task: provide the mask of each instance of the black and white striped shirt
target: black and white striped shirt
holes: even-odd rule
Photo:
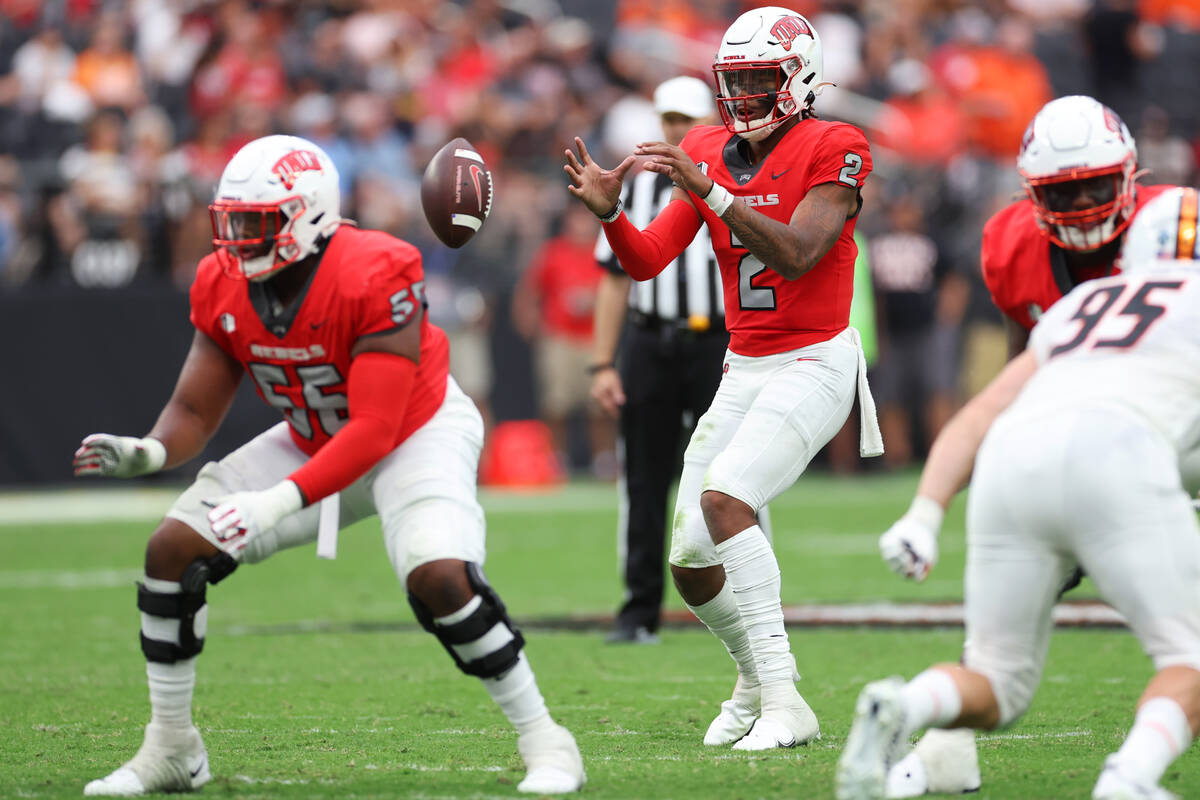
[[[696,237],[681,255],[652,280],[632,283],[628,306],[637,313],[635,317],[649,323],[670,323],[687,329],[724,331],[724,309],[721,280],[715,255],[710,242],[707,226],[702,225]],[[674,185],[668,176],[643,170],[623,186],[622,191],[625,212],[634,226],[641,230],[670,203]],[[602,231],[595,252],[596,262],[613,274],[624,274]]]

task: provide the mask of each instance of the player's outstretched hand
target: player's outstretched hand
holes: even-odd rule
[[[121,436],[99,433],[87,436],[75,452],[73,460],[74,475],[82,476],[129,478],[151,473],[160,470],[165,462],[166,452],[164,445],[156,439]]]
[[[221,548],[235,557],[250,541],[276,526],[284,517],[299,510],[304,502],[298,486],[290,480],[285,480],[268,490],[239,492],[224,497],[210,504],[212,508],[208,515],[210,527]]]
[[[937,502],[925,497],[918,496],[908,511],[879,538],[879,548],[882,557],[892,571],[899,575],[919,582],[924,580],[937,562],[938,556],[937,542],[944,511]]]
[[[712,180],[700,171],[691,157],[680,147],[663,142],[647,142],[636,145],[635,154],[639,156],[651,156],[643,167],[649,171],[667,175],[678,186],[699,196],[703,197],[712,187]]]
[[[568,186],[568,191],[583,202],[594,214],[602,217],[614,209],[620,197],[622,183],[626,174],[636,161],[635,156],[629,156],[612,170],[603,169],[592,160],[581,138],[575,137],[574,142],[578,155],[570,149],[565,151],[567,162],[563,169],[571,179],[572,185]]]
[[[590,392],[591,396],[606,413],[613,417],[618,417],[620,407],[625,404],[626,400],[619,372],[614,367],[598,370],[593,376]]]

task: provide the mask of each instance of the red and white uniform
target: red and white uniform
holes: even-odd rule
[[[1032,202],[1026,197],[1011,204],[991,217],[984,226],[981,253],[981,263],[984,280],[994,303],[1001,312],[1027,331],[1031,330],[1040,316],[1078,283],[1118,272],[1113,263],[1105,264],[1083,271],[1068,272],[1063,260],[1052,258],[1052,245],[1037,225]],[[1137,187],[1135,213],[1154,197],[1172,187],[1163,185]]]
[[[252,303],[246,280],[225,273],[223,255],[213,254],[201,261],[190,293],[192,324],[245,366],[262,400],[282,411],[290,426],[294,443],[309,456],[315,454],[348,420],[347,386],[352,348],[360,337],[388,333],[402,327],[424,297],[424,280],[420,253],[411,245],[385,233],[342,226],[332,238],[283,335],[269,330]],[[444,398],[450,348],[445,333],[422,316],[420,364],[395,446],[432,417]]]
[[[696,213],[678,200],[640,235],[624,218],[604,227],[616,255],[633,277],[646,278],[678,256],[703,224],[707,224],[721,273],[730,343],[723,377],[709,410],[700,418],[687,449],[676,502],[670,563],[696,569],[721,563],[700,510],[700,494],[711,489],[740,500],[756,511],[794,483],[812,458],[842,427],[858,391],[862,399],[865,456],[881,453],[858,332],[848,326],[857,249],[852,236],[857,215],[847,219],[833,248],[807,274],[789,282],[750,253],[699,197],[691,197]],[[858,189],[872,168],[869,149],[863,133],[848,125],[809,119],[794,124],[760,163],[749,165],[739,150],[740,139],[722,127],[698,127],[680,145],[708,176],[760,213],[786,225],[807,193],[818,184],[835,183]]]
[[[309,474],[350,418],[348,387],[352,348],[360,338],[389,333],[407,325],[424,298],[424,279],[420,254],[414,247],[387,234],[342,225],[332,237],[309,283],[293,304],[294,314],[272,308],[263,287],[226,273],[223,256],[214,254],[201,261],[191,292],[193,325],[244,366],[264,401],[283,412],[284,420],[216,463],[207,464],[168,514],[212,540],[205,501],[240,491],[265,489],[305,468]],[[475,495],[475,479],[483,431],[478,411],[448,375],[449,348],[445,333],[422,316],[420,357],[409,398],[397,398],[396,412],[402,416],[388,453],[341,491],[340,527],[379,514],[393,565],[402,580],[416,566],[442,557],[484,562],[484,522]],[[317,538],[318,506],[312,504],[248,543],[239,560],[257,562],[280,549],[307,543]],[[336,458],[319,465],[324,472],[341,468]],[[296,481],[309,500],[314,501],[303,480]]]
[[[722,276],[730,349],[739,355],[760,356],[783,352],[830,339],[848,327],[857,247],[852,237],[857,217],[846,220],[839,239],[818,265],[791,282],[766,266],[739,244],[726,225],[694,194],[692,200],[708,228]],[[836,183],[858,189],[873,167],[868,145],[861,131],[847,124],[810,119],[801,121],[785,135],[763,161],[752,166],[739,162],[736,141],[723,126],[703,126],[692,129],[680,145],[709,176],[767,217],[787,224],[800,201],[817,184]]]

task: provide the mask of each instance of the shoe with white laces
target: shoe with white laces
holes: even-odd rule
[[[211,777],[206,750],[199,732],[194,726],[179,730],[152,723],[147,726],[143,743],[133,758],[105,778],[90,781],[84,788],[84,796],[134,797],[152,793],[195,791],[209,781]]]
[[[882,800],[885,796],[885,787],[888,770],[903,746],[904,714],[901,692],[905,684],[901,678],[895,677],[868,684],[861,692],[856,703],[855,717],[837,768],[836,797],[840,800]]]
[[[763,686],[762,695],[762,713],[749,732],[732,747],[735,751],[759,751],[804,745],[820,737],[819,725],[815,714],[790,682]]]
[[[752,683],[739,673],[731,699],[722,702],[720,712],[707,729],[703,742],[707,746],[725,746],[736,742],[744,737],[750,730],[760,715],[761,703],[760,686],[756,681]]]
[[[1114,754],[1106,759],[1105,766],[1093,790],[1092,796],[1093,800],[1179,800],[1178,796],[1157,785],[1142,783],[1122,772]]]
[[[974,731],[970,729],[928,729],[915,748],[890,768],[887,778],[885,796],[890,800],[899,800],[931,794],[959,794],[977,792],[981,787],[981,777]]]
[[[518,791],[542,795],[570,793],[578,791],[586,781],[586,777],[581,756],[574,738],[566,728],[555,723],[519,736],[518,749],[527,769],[526,777],[518,784]]]

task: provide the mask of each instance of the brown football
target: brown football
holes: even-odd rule
[[[422,206],[430,228],[443,243],[452,248],[461,247],[480,230],[489,213],[493,197],[493,187],[491,174],[477,150],[464,138],[459,137],[447,143],[432,158],[425,169],[421,186]]]

